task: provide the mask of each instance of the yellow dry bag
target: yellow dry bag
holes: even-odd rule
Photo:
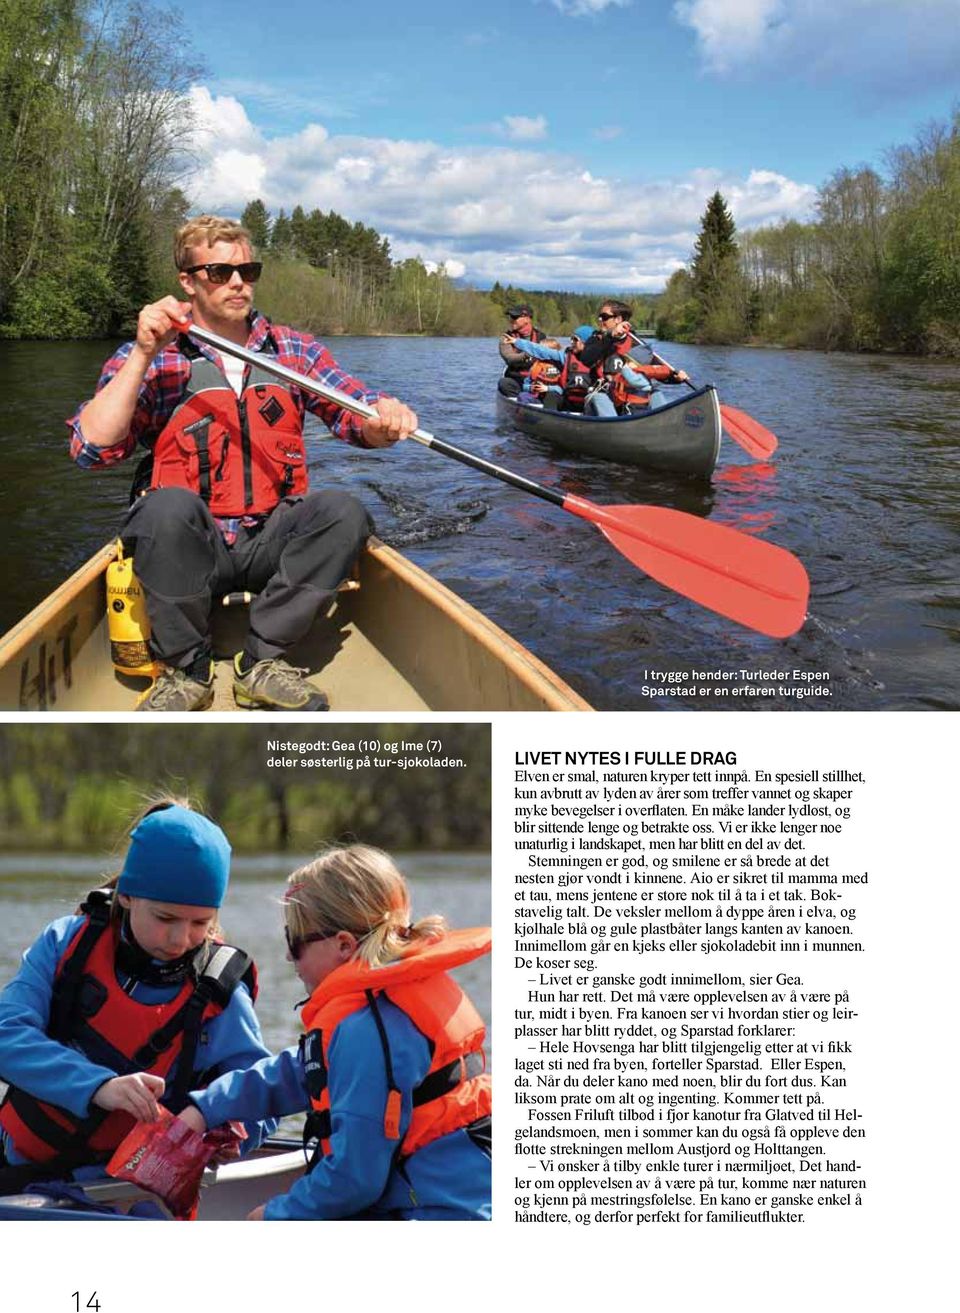
[[[122,544],[118,538],[116,560],[107,566],[106,583],[108,625],[112,663],[119,673],[132,676],[156,677],[158,667],[149,649],[150,626],[141,585],[133,571],[133,560],[124,556]]]

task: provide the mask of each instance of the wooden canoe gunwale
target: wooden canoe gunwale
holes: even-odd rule
[[[393,688],[380,707],[347,696],[342,706],[333,703],[333,710],[427,710],[456,711],[533,710],[591,710],[589,704],[515,639],[415,564],[375,538],[370,540],[360,560],[361,588],[341,594],[325,630],[333,632],[333,656],[348,636],[353,638],[354,650],[378,654],[383,671],[390,667]],[[133,710],[133,690],[147,687],[113,675],[105,624],[105,571],[114,556],[114,544],[109,542],[0,639],[0,708],[11,710]],[[85,679],[99,690],[85,703],[79,691]],[[109,698],[120,684],[129,705],[119,707]],[[402,612],[416,614],[404,624],[397,623]],[[233,705],[214,705],[214,710],[234,710]],[[385,613],[377,613],[378,598]]]

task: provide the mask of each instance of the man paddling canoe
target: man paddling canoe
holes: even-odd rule
[[[135,337],[106,362],[94,397],[70,420],[72,457],[82,468],[101,468],[131,456],[141,443],[148,451],[135,476],[135,498],[120,531],[144,590],[152,629],[151,648],[165,669],[138,709],[145,711],[201,711],[213,701],[210,613],[215,595],[236,589],[253,590],[248,638],[234,662],[234,694],[239,706],[282,710],[325,711],[327,698],[283,659],[349,573],[371,527],[366,510],[349,494],[330,490],[309,492],[302,433],[305,410],[316,413],[336,436],[357,446],[389,447],[417,428],[417,415],[400,401],[377,393],[343,372],[316,338],[270,322],[253,308],[253,287],[262,271],[245,228],[227,219],[203,215],[180,228],[175,239],[175,259],[184,300],[169,296],[141,310]],[[364,401],[374,408],[375,418],[363,418],[196,343],[178,330],[186,319]]]

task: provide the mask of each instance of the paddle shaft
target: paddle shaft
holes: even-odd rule
[[[416,429],[409,436],[418,442],[483,473],[593,523],[630,562],[665,585],[734,620],[775,637],[784,637],[801,627],[810,585],[802,566],[790,553],[723,526],[717,526],[685,513],[661,508],[638,506],[606,507],[544,486]],[[257,352],[191,324],[182,327],[204,343],[366,419],[379,420],[375,407],[284,366],[268,354]]]
[[[678,372],[665,358],[654,350],[648,341],[640,337],[631,330],[630,336],[636,344],[641,345],[646,348],[650,352],[653,359],[671,370],[675,373]],[[688,377],[682,381],[692,390],[698,390],[696,385]]]
[[[219,351],[233,356],[302,390],[307,391],[366,419],[378,420],[379,416],[374,407],[329,385],[321,383],[283,365],[269,354],[251,350],[191,323],[186,330],[194,337]],[[566,499],[564,495],[435,437],[431,434],[419,428],[407,435],[414,440],[462,463],[494,477],[511,486],[539,497],[563,508]]]

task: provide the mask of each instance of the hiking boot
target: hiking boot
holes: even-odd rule
[[[236,702],[240,707],[292,711],[328,711],[329,703],[326,694],[309,683],[304,677],[309,669],[293,667],[280,658],[271,658],[258,661],[244,675],[240,669],[240,654],[237,655],[234,666],[235,675],[233,689]]]
[[[208,680],[203,681],[190,677],[184,670],[167,668],[159,675],[152,687],[137,705],[136,712],[151,712],[155,711],[170,712],[201,711],[210,706],[214,697],[214,682],[212,668]]]

